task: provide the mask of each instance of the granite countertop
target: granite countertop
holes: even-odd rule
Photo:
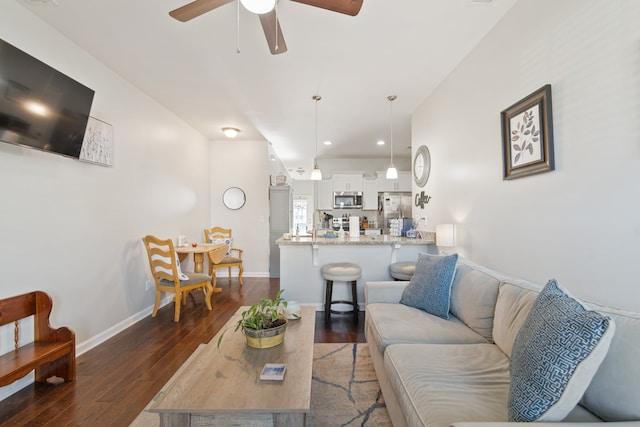
[[[285,239],[281,237],[275,241],[277,245],[309,245],[313,244],[324,245],[390,245],[394,244],[409,245],[430,245],[435,244],[435,233],[431,232],[422,232],[422,238],[393,237],[386,235],[373,235],[369,236],[361,235],[356,238],[345,237],[344,239],[319,237],[315,239],[311,237],[293,237],[290,239]]]

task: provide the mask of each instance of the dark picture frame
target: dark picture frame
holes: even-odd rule
[[[554,156],[551,85],[547,84],[501,112],[501,116],[503,163],[503,179],[508,180],[554,170]]]

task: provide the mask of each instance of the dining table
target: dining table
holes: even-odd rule
[[[219,262],[224,257],[229,247],[225,244],[197,243],[195,244],[190,244],[187,246],[176,246],[175,250],[181,263],[183,262],[189,254],[193,254],[194,262],[194,272],[199,273],[203,273],[204,269],[204,255],[212,252],[213,262]],[[220,292],[220,288],[214,288],[214,292]]]

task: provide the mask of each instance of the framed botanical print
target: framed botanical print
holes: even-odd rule
[[[503,179],[507,180],[554,170],[554,162],[552,118],[551,85],[546,85],[501,112],[502,139],[503,151]]]

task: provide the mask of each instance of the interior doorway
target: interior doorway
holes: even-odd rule
[[[293,232],[297,232],[301,234],[311,232],[312,225],[311,224],[312,219],[311,216],[313,211],[312,196],[310,195],[295,195],[293,198]]]

